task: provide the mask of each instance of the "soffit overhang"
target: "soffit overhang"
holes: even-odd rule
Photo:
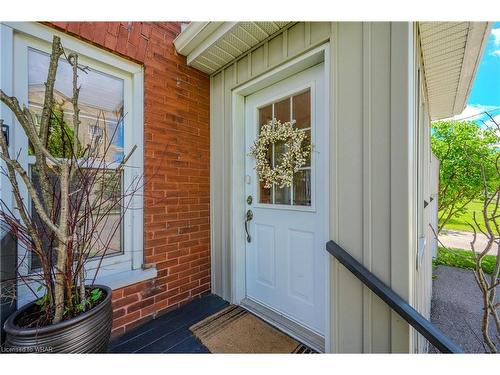
[[[435,120],[452,117],[461,113],[465,108],[474,80],[491,27],[491,23],[487,22],[419,22],[418,26],[428,105],[431,120]]]
[[[187,64],[208,74],[214,73],[244,54],[284,28],[292,22],[278,22],[191,22],[178,37],[174,40],[174,44],[178,53],[187,57]]]
[[[465,108],[491,27],[491,22],[418,22],[418,28],[424,74],[424,81],[431,120],[447,118],[460,114]],[[177,52],[187,57],[187,64],[208,74],[213,74],[259,45],[267,39],[293,24],[293,22],[191,22],[174,41]]]

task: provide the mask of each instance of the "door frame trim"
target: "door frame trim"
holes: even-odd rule
[[[241,151],[245,149],[245,97],[262,89],[289,77],[321,62],[324,62],[325,86],[325,93],[324,118],[327,125],[325,129],[325,139],[330,139],[330,99],[331,87],[330,42],[327,42],[264,74],[232,90],[232,94],[231,161],[231,196],[230,219],[231,226],[230,241],[230,253],[231,303],[241,304],[246,297],[246,259],[245,254],[246,242],[243,224],[245,209],[245,153]],[[331,262],[327,262],[325,281],[325,351],[329,352],[331,325]],[[325,181],[330,182],[329,169],[329,160],[331,155],[330,144],[326,142],[327,157],[325,161]],[[325,236],[330,239],[330,211],[325,217]],[[330,208],[330,191],[332,187],[328,185],[326,191],[324,204]]]

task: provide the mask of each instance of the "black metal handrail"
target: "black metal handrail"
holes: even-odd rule
[[[425,318],[402,298],[355,259],[340,246],[333,241],[329,241],[326,246],[327,251],[369,288],[391,308],[420,333],[434,346],[443,353],[463,353],[463,350],[452,341],[440,330]]]

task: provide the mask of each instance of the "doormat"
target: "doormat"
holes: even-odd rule
[[[315,353],[313,350],[285,334],[262,320],[241,307],[236,305],[231,305],[223,310],[205,319],[190,327],[191,332],[206,346],[211,353],[293,353],[304,354]]]

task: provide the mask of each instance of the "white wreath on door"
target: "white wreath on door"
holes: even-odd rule
[[[291,186],[293,182],[293,176],[300,168],[306,164],[307,158],[310,154],[311,150],[311,145],[303,146],[303,142],[306,138],[306,133],[300,129],[294,128],[295,120],[282,123],[274,117],[273,119],[262,125],[259,135],[250,149],[250,154],[256,161],[255,171],[256,170],[260,181],[264,182],[264,188],[269,189],[275,184],[281,188]],[[271,165],[271,161],[268,157],[270,146],[277,142],[283,142],[286,149],[274,167]]]

